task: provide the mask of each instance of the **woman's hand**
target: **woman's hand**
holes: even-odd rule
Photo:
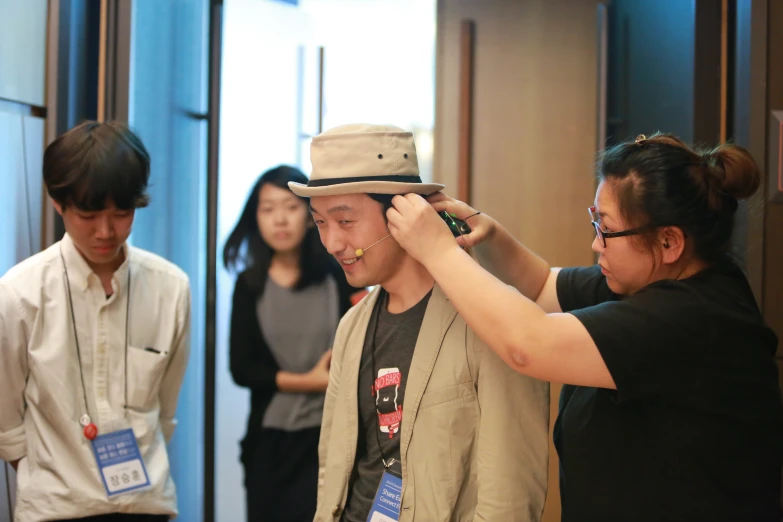
[[[444,193],[439,192],[428,197],[427,200],[437,212],[445,211],[458,219],[466,222],[471,229],[471,233],[466,235],[458,236],[457,241],[460,246],[469,248],[477,246],[487,240],[494,234],[496,221],[486,214],[480,213],[475,209],[463,202],[450,197]]]
[[[329,372],[332,355],[332,349],[323,354],[318,362],[307,374],[310,385],[312,391],[317,392],[323,392],[327,389],[329,381]]]
[[[441,254],[452,248],[458,248],[454,238],[448,226],[424,198],[416,194],[396,195],[392,200],[393,207],[388,209],[387,215],[389,230],[395,239],[410,256],[426,266]]]

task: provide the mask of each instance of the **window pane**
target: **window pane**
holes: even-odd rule
[[[39,251],[41,245],[42,183],[42,166],[44,135],[44,120],[17,114],[0,112],[0,183],[4,189],[0,191],[0,275],[19,262]]]
[[[46,51],[47,0],[0,0],[0,64],[0,98],[38,106],[45,106],[44,96]]]

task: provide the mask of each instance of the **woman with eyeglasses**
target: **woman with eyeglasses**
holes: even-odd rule
[[[783,456],[783,409],[774,359],[778,338],[764,322],[746,278],[729,253],[738,200],[750,197],[760,186],[760,169],[744,148],[729,143],[707,151],[695,151],[671,135],[659,134],[616,145],[603,153],[598,164],[599,184],[590,216],[596,235],[591,247],[598,255],[598,265],[586,268],[553,268],[517,241],[494,219],[440,193],[426,200],[414,195],[396,197],[388,214],[391,232],[406,251],[425,265],[471,328],[516,371],[544,380],[564,383],[554,437],[561,464],[562,521],[688,521],[779,521]],[[455,240],[435,211],[445,211],[467,221],[473,232]],[[474,246],[482,268],[459,247]]]

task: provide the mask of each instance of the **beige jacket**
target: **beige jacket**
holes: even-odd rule
[[[468,327],[436,284],[426,310],[408,375],[401,438],[401,461],[403,480],[400,522],[477,521],[506,522],[539,521],[544,507],[548,474],[549,384],[512,372]],[[344,316],[336,334],[319,447],[318,505],[315,522],[338,521],[345,506],[356,453],[359,424],[357,386],[361,354],[367,328],[380,288],[376,288]]]

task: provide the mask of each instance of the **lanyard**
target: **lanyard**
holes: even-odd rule
[[[371,345],[370,349],[371,355],[372,372],[371,377],[373,396],[377,398],[378,390],[374,387],[377,380],[377,370],[375,356],[376,342],[376,338],[381,308],[385,305],[387,293],[382,288],[377,300],[376,305],[373,310],[374,319],[375,319],[371,341]],[[377,429],[374,429],[376,439],[384,468],[389,469],[395,463],[396,459],[392,458],[387,460],[384,454],[379,435],[380,427],[380,418],[376,415],[377,423]],[[378,413],[376,406],[376,413]]]
[[[98,431],[90,416],[83,370],[81,358],[80,347],[76,325],[74,308],[72,299],[71,288],[66,264],[62,251],[62,247],[60,244],[60,255],[63,267],[66,286],[69,302],[70,314],[77,355],[84,406],[84,411],[79,420],[80,425],[84,428],[84,436],[92,441],[97,435]],[[127,408],[127,367],[128,345],[128,332],[130,301],[130,285],[131,281],[130,262],[128,268],[126,308],[124,359],[124,408]]]

